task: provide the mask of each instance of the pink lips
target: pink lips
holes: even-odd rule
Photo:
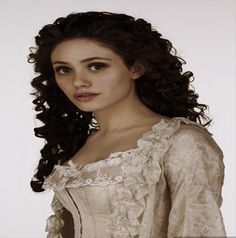
[[[95,97],[99,95],[100,94],[89,92],[86,92],[82,93],[75,93],[74,96],[75,99],[82,102],[86,102],[91,100],[95,98]]]

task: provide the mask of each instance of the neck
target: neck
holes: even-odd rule
[[[157,121],[158,114],[153,112],[148,108],[137,98],[134,99],[136,100],[122,102],[116,105],[96,111],[93,112],[96,120],[98,123],[100,129],[99,130],[99,134],[107,134],[118,132],[125,129],[136,126],[140,126],[145,125],[145,122],[153,120],[155,118]]]

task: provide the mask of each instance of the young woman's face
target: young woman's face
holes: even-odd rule
[[[132,100],[134,93],[134,79],[138,78],[141,74],[135,67],[127,68],[121,57],[116,54],[110,49],[101,45],[94,41],[86,39],[73,39],[61,43],[52,51],[51,60],[55,74],[55,78],[58,85],[68,98],[82,111],[94,112],[108,107],[112,107],[126,100]],[[98,94],[98,95],[87,100],[86,97],[79,97],[74,94],[78,93],[82,93],[87,92]]]

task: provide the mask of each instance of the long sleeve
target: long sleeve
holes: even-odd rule
[[[217,236],[226,237],[222,215],[220,209],[222,202],[221,192],[224,180],[224,172],[223,153],[208,132],[195,126],[186,126],[178,130],[170,141],[171,145],[164,161],[164,169],[170,193],[171,201],[171,209],[169,214],[168,231],[167,238],[178,237],[208,237]]]
[[[63,207],[56,195],[55,193],[51,204],[51,205],[54,215],[52,215],[48,218],[46,223],[46,227],[45,231],[48,232],[47,237],[48,238],[62,238],[62,236],[60,233],[64,225],[64,222],[61,216],[62,216],[63,211]]]

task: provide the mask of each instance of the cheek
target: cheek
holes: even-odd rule
[[[113,71],[113,72],[107,75],[102,80],[105,87],[114,88],[112,89],[126,88],[130,85],[130,81],[131,79],[127,73],[122,71]]]
[[[121,99],[129,95],[131,89],[129,84],[128,79],[122,79],[124,80],[113,82],[109,82],[105,87],[106,89],[104,91],[109,100],[114,100]],[[127,82],[124,82],[125,81]]]
[[[68,83],[64,82],[66,81],[60,80],[56,80],[56,82],[58,86],[65,94],[69,91],[69,88],[68,85],[69,87]]]

